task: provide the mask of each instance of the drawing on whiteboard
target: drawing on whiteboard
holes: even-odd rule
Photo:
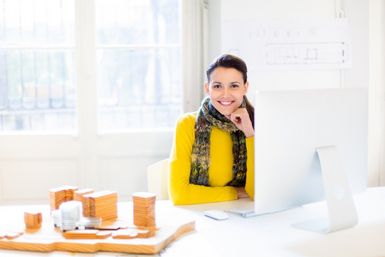
[[[225,21],[222,27],[222,52],[231,53],[239,56],[245,59],[250,67],[257,70],[305,70],[310,69],[314,70],[329,69],[342,69],[351,68],[351,44],[349,28],[347,19],[336,19],[318,22],[292,22],[270,23],[262,21],[229,20]]]

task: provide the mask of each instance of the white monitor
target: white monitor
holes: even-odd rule
[[[358,192],[362,191],[366,188],[367,178],[367,140],[368,136],[367,90],[362,88],[345,89],[328,89],[257,92],[254,103],[255,113],[255,210],[257,214],[276,212],[308,203],[326,199],[329,205],[329,215],[340,216],[346,212],[355,212],[353,200],[349,191]],[[334,230],[342,229],[332,222],[340,223],[343,217],[330,217],[329,226],[335,226]],[[357,221],[353,214],[349,225],[341,225],[346,227],[353,226]]]

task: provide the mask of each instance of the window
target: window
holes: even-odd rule
[[[180,8],[178,0],[98,0],[96,6],[97,50],[97,68],[99,119],[99,129],[108,130],[135,128],[171,127],[182,110],[181,56],[180,29]]]
[[[74,37],[74,0],[41,0],[37,1],[23,0],[0,0],[0,130],[4,131],[27,130],[75,130],[75,109],[76,89],[74,81],[73,49]]]
[[[96,74],[91,74],[98,83],[91,88],[97,92],[98,107],[97,111],[99,130],[108,131],[136,128],[148,128],[173,127],[176,117],[182,112],[182,86],[181,79],[180,0],[95,0],[96,17],[94,26],[96,30]],[[88,101],[87,95],[77,94],[77,88],[85,85],[76,85],[76,78],[82,70],[76,67],[75,42],[81,44],[88,43],[75,41],[75,27],[81,22],[85,22],[82,17],[78,16],[75,23],[75,0],[0,0],[0,131],[26,131],[37,130],[72,131],[77,129],[77,101]]]

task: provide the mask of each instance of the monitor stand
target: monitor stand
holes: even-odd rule
[[[355,226],[358,222],[357,214],[352,195],[346,175],[342,168],[338,154],[335,146],[324,146],[316,148],[317,153],[320,161],[323,180],[324,191],[325,195],[328,212],[328,218],[324,219],[314,220],[293,224],[294,227],[304,229],[310,231],[322,233],[328,233],[349,228]]]

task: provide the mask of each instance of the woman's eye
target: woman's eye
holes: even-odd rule
[[[239,86],[239,84],[231,84],[231,87],[234,88],[238,88]]]
[[[221,87],[221,85],[219,84],[214,84],[213,87],[215,89],[217,89]]]

